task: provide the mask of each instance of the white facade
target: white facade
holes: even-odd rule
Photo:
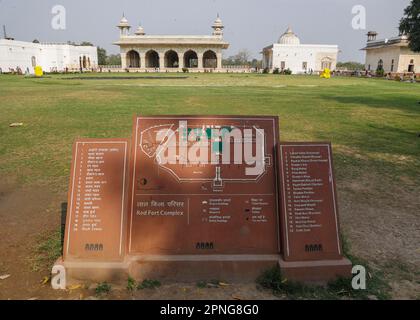
[[[190,72],[209,71],[222,71],[222,50],[228,48],[229,44],[223,40],[223,31],[224,27],[221,20],[218,16],[212,27],[213,31],[212,35],[146,35],[142,26],[138,27],[134,34],[129,34],[130,26],[126,18],[124,16],[117,27],[120,29],[120,38],[115,44],[120,47],[121,61],[121,69],[136,72],[179,72],[187,68]]]
[[[34,66],[41,66],[44,72],[65,71],[76,71],[82,69],[87,70],[97,68],[98,63],[97,48],[92,46],[78,46],[66,44],[42,44],[12,40],[0,39],[0,69],[4,73],[20,68],[25,73],[28,69],[30,73],[34,73]]]
[[[366,47],[361,50],[366,50],[366,57],[365,66],[366,70],[374,72],[379,68],[382,67],[385,73],[407,73],[409,72],[420,73],[420,53],[416,53],[410,50],[407,37],[408,36],[402,35],[388,39],[376,40],[377,33],[372,31],[368,33],[368,41]]]
[[[331,70],[335,70],[338,56],[339,49],[337,45],[302,44],[301,44],[299,39],[289,27],[288,29],[279,39],[278,43],[276,43],[263,49],[263,68],[268,68],[271,72],[276,69],[283,70],[290,69],[295,74],[309,73],[311,71],[316,72],[320,72],[326,68]]]

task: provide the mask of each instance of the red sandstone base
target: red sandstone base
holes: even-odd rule
[[[56,262],[65,266],[67,283],[76,283],[80,281],[91,281],[100,282],[104,281],[119,282],[126,281],[129,275],[137,280],[148,279],[156,279],[171,282],[187,282],[202,281],[214,279],[232,282],[242,282],[255,281],[264,271],[278,265],[279,255],[165,255],[145,255],[143,256],[127,256],[126,261],[118,263],[88,262]]]
[[[308,261],[294,262],[288,262],[280,258],[279,262],[279,266],[283,277],[293,281],[296,281],[306,283],[312,283],[325,284],[340,277],[344,277],[349,278],[351,275],[352,264],[346,257],[339,260]]]
[[[351,277],[351,263],[348,259],[319,261],[293,262],[287,262],[277,255],[204,255],[200,256],[182,255],[180,256],[136,256],[127,257],[126,261],[118,263],[84,262],[63,262],[59,259],[56,264],[64,265],[66,272],[67,283],[71,284],[86,280],[99,282],[103,281],[124,282],[130,276],[138,280],[145,279],[157,279],[165,281],[184,282],[217,279],[232,282],[254,281],[263,272],[277,265],[279,266],[283,277],[295,281],[311,284],[324,284],[339,277]]]
[[[264,271],[271,268],[276,265],[279,257],[278,255],[203,255],[155,256],[144,256],[132,257],[129,272],[135,279],[154,278],[169,281],[179,281],[184,282],[217,279],[231,282],[254,281]]]

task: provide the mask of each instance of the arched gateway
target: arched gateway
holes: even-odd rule
[[[170,50],[165,53],[165,68],[178,68],[179,66],[179,57],[177,52],[173,50]]]
[[[140,68],[140,57],[138,53],[139,52],[133,51],[135,50],[130,50],[127,54],[127,67],[130,68]]]
[[[223,32],[224,26],[219,16],[215,21],[212,27],[213,31],[212,35],[193,36],[189,35],[184,36],[180,35],[147,35],[141,26],[132,34],[130,34],[130,26],[126,18],[123,18],[118,26],[120,30],[120,38],[115,44],[120,47],[121,55],[122,69],[128,69],[132,68],[138,71],[169,72],[181,72],[187,69],[192,72],[214,71],[222,71],[222,50],[229,48],[229,43],[225,42],[223,38]]]
[[[184,64],[185,68],[198,68],[198,62],[199,64],[198,56],[196,52],[192,50],[188,50],[184,55]]]
[[[211,50],[209,50],[205,52],[203,56],[203,64],[204,68],[217,68],[217,56],[215,52]]]
[[[146,54],[146,68],[158,68],[160,67],[159,54],[154,50],[149,50]]]

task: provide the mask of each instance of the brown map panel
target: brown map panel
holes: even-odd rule
[[[139,117],[134,120],[133,144],[132,193],[130,201],[130,221],[128,235],[128,249],[130,254],[274,254],[279,252],[279,240],[277,208],[278,196],[276,181],[277,170],[276,149],[279,135],[278,128],[278,119],[274,117],[208,117],[204,116],[156,117]],[[258,158],[258,170],[251,170],[257,163],[236,161],[233,152],[235,147],[243,151],[235,153],[244,155],[245,143],[256,154],[256,140],[262,137],[262,142]],[[222,144],[213,133],[212,129],[222,130],[226,133],[234,133],[241,134],[243,138],[238,140],[230,139],[230,144]],[[217,152],[225,148],[230,149],[231,161],[223,163]],[[199,150],[195,149],[196,143],[206,141],[206,137],[210,145]],[[178,160],[167,164],[163,159],[171,155]],[[212,162],[208,159],[219,159]],[[199,155],[199,160],[193,155]]]
[[[331,146],[329,143],[280,143],[280,182],[281,194],[280,205],[283,246],[283,252],[285,260],[292,261],[334,259],[338,259],[342,256],[339,238],[338,216],[335,185],[333,170]]]
[[[125,253],[124,212],[126,208],[129,161],[129,139],[86,139],[76,141],[73,147],[73,156],[70,181],[64,250],[64,260],[74,260],[113,261],[121,260]]]

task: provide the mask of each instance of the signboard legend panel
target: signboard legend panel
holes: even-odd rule
[[[276,148],[278,141],[278,119],[274,117],[209,117],[176,116],[172,117],[136,117],[134,121],[132,184],[133,193],[130,200],[128,248],[130,254],[277,254],[279,250],[279,240],[277,211],[278,199],[276,178],[277,174]]]
[[[285,260],[294,261],[338,259],[342,257],[339,235],[338,217],[335,184],[333,173],[331,144],[327,143],[280,143],[280,150],[281,176],[280,180],[281,198],[281,222],[283,237],[283,252]]]
[[[129,141],[125,139],[84,139],[75,141],[73,149],[74,158],[72,162],[64,250],[64,255],[67,260],[80,260],[111,261],[122,260],[125,254],[124,241],[124,222],[127,196],[127,182],[129,162]]]

